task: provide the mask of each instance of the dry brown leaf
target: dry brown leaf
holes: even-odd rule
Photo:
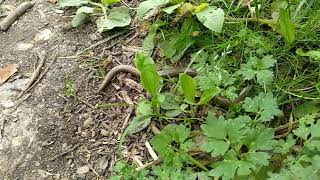
[[[48,2],[52,4],[55,4],[59,1],[57,0],[47,0]]]
[[[18,71],[18,65],[16,64],[10,64],[12,65],[8,65],[7,67],[0,69],[0,85],[1,85],[9,79],[14,73]]]

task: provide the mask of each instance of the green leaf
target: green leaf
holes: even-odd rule
[[[269,160],[271,157],[270,155],[264,152],[249,152],[247,155],[247,160],[251,162],[256,165],[260,165],[267,166],[269,165]]]
[[[184,95],[187,101],[194,102],[196,93],[196,87],[195,80],[190,76],[186,74],[182,73],[179,76],[179,78],[182,90]]]
[[[139,4],[138,8],[137,9],[137,17],[140,19],[142,19],[149,10],[150,12],[150,10],[162,5],[164,5],[170,2],[170,0],[148,0],[146,1],[145,1]]]
[[[277,61],[271,57],[273,56],[265,56],[261,59],[256,58],[258,57],[250,57],[248,62],[246,64],[242,64],[240,69],[237,73],[241,74],[244,78],[246,80],[250,80],[254,79],[255,75],[257,78],[257,80],[260,85],[269,85],[272,83],[273,77],[274,76],[272,71],[269,70],[269,68],[273,67],[276,62]]]
[[[140,72],[140,79],[144,87],[153,97],[157,97],[159,93],[160,84],[161,82],[161,78],[158,74],[156,67],[151,57],[142,53],[137,53],[136,55],[135,62],[136,66]]]
[[[159,22],[155,22],[152,26],[151,29],[148,34],[146,38],[144,39],[142,47],[144,53],[150,56],[151,56],[154,48],[154,40],[156,36],[158,28],[166,24],[162,21],[157,21]]]
[[[228,180],[233,178],[235,174],[237,169],[238,169],[238,164],[233,161],[222,161],[224,162],[219,162],[215,163],[218,165],[216,167],[209,171],[209,176],[219,177],[223,176],[222,177],[223,180]]]
[[[202,124],[201,127],[201,128],[206,136],[210,138],[220,139],[224,139],[226,137],[227,133],[226,125],[226,121],[225,121],[223,116],[221,116],[217,119],[212,113],[208,113],[207,121],[206,124]]]
[[[307,52],[305,52],[300,48],[299,47],[296,51],[296,54],[300,56],[306,56],[316,60],[320,60],[320,51],[318,50],[311,50]]]
[[[213,31],[218,33],[221,32],[223,26],[224,20],[224,12],[222,9],[218,8],[217,9],[213,7],[210,6],[206,8],[206,9],[196,13],[196,15],[198,19],[204,26]]]
[[[120,0],[101,0],[103,4],[106,4],[104,5],[108,6],[122,1]]]
[[[285,9],[281,9],[280,11],[280,15],[279,20],[280,30],[285,39],[288,44],[292,44],[295,40],[295,26],[291,19],[291,17],[289,11]]]
[[[293,130],[293,133],[297,136],[303,139],[303,140],[307,140],[308,138],[309,133],[310,135],[310,128],[306,128],[308,127],[304,124],[301,124],[298,129]]]
[[[172,14],[174,11],[175,10],[181,6],[182,4],[183,3],[178,3],[180,4],[173,5],[162,9],[162,11],[163,11],[168,14]]]
[[[320,111],[320,109],[315,102],[311,101],[307,101],[302,104],[297,106],[297,107],[293,109],[293,114],[295,118],[300,118],[306,116],[306,115],[316,113]]]
[[[107,17],[103,17],[99,18],[96,22],[98,29],[99,32],[102,32],[110,30],[116,27],[124,27],[129,25],[131,21],[131,17],[129,11],[127,7],[116,7],[111,9],[109,14]]]
[[[76,6],[80,6],[87,3],[87,0],[59,0],[59,6],[62,7]]]
[[[201,96],[200,100],[198,104],[203,105],[203,104],[207,104],[212,98],[220,93],[221,89],[218,87],[211,87],[213,88],[204,91]]]
[[[78,27],[84,24],[87,20],[89,16],[88,14],[90,14],[94,12],[94,8],[89,7],[85,6],[82,7],[81,7],[77,10],[76,14],[71,23],[73,27]]]
[[[141,131],[147,127],[148,127],[151,121],[151,116],[153,115],[146,115],[142,116],[138,116],[133,119],[130,123],[126,129],[124,134],[127,135],[131,135]]]
[[[320,122],[319,121],[315,124],[314,124],[310,127],[310,131],[313,138],[319,138],[320,136]]]
[[[277,148],[276,146],[274,151],[277,153],[280,153],[285,155],[286,154],[290,152],[290,148],[295,145],[296,141],[293,137],[292,133],[291,135],[290,133],[287,137],[286,141],[285,141],[282,139],[280,139],[277,143]]]
[[[254,128],[256,129],[251,129],[245,137],[244,139],[243,137],[243,143],[248,147],[250,152],[253,152],[259,150],[271,150],[276,145],[276,141],[274,139],[274,129],[268,128]]]
[[[182,125],[168,124],[170,125],[165,126],[161,132],[161,133],[155,135],[154,137],[151,141],[151,143],[154,148],[158,153],[160,157],[164,158],[165,163],[176,166],[181,167],[182,167],[183,162],[189,161],[188,160],[188,156],[187,152],[194,144],[190,138],[189,140],[190,133],[191,133],[190,129],[189,129]]]
[[[227,151],[229,148],[229,143],[223,140],[217,140],[213,138],[209,138],[208,141],[208,143],[204,144],[201,146],[201,150],[205,151],[206,152],[211,153],[212,158],[213,157],[216,157],[220,155],[224,155]]]
[[[252,121],[250,117],[248,116],[240,116],[236,118],[228,120],[227,132],[229,141],[232,143],[241,143],[242,141],[242,140],[248,132],[249,130],[247,124],[251,122]]]
[[[246,98],[244,102],[243,107],[247,112],[252,112],[257,114],[257,117],[259,114],[259,116],[258,120],[264,122],[272,120],[274,116],[276,116],[280,114],[282,112],[278,109],[277,100],[277,99],[273,97],[273,94],[271,93],[259,93],[259,95],[253,98]]]
[[[137,114],[140,115],[152,115],[153,113],[152,108],[152,104],[148,101],[141,101],[138,103],[137,110]]]

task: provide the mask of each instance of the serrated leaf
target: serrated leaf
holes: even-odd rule
[[[207,104],[212,98],[220,93],[221,89],[218,87],[213,87],[209,89],[204,91],[201,96],[200,100],[198,104],[203,105],[203,104]]]
[[[320,137],[320,122],[319,121],[315,124],[311,125],[310,130],[311,134],[313,138],[317,138]]]
[[[220,177],[222,177],[223,180],[228,180],[233,178],[235,174],[237,169],[238,169],[238,164],[231,161],[232,162],[226,162],[222,161],[224,162],[217,162],[217,167],[216,167],[209,171],[209,176]]]
[[[204,26],[213,31],[218,33],[221,32],[223,26],[224,20],[224,12],[222,9],[218,8],[217,9],[213,7],[210,6],[205,9],[199,12],[196,12],[196,15],[198,19]]]
[[[226,136],[227,135],[226,122],[223,117],[224,116],[221,116],[217,119],[212,113],[208,113],[207,121],[206,124],[202,124],[201,127],[201,128],[206,136],[210,138],[220,139],[224,139]]]
[[[138,8],[137,9],[137,17],[140,19],[142,19],[149,10],[150,12],[150,10],[162,5],[164,5],[170,2],[170,0],[148,0],[146,1],[145,1],[139,4]]]
[[[229,143],[223,140],[218,140],[211,138],[209,138],[208,141],[208,143],[204,144],[201,146],[201,150],[205,151],[206,152],[211,153],[212,158],[213,157],[216,157],[220,155],[224,155],[227,151],[229,148]]]
[[[269,160],[271,157],[270,155],[264,152],[249,152],[247,155],[247,160],[251,162],[256,165],[260,165],[267,166],[269,165]]]
[[[274,129],[268,128],[254,128],[256,129],[251,129],[243,139],[243,143],[246,144],[249,150],[249,151],[253,152],[259,150],[270,150],[276,145],[276,141],[274,139]]]
[[[303,139],[303,140],[307,140],[308,138],[309,133],[310,135],[310,128],[307,128],[305,124],[301,124],[298,129],[293,130],[293,133],[297,136]]]
[[[87,0],[59,0],[59,6],[62,7],[76,6],[80,6],[87,3]]]
[[[194,102],[196,93],[196,87],[195,80],[190,76],[184,73],[181,73],[179,76],[179,78],[182,90],[184,95],[187,101]]]
[[[286,9],[281,9],[280,12],[279,23],[281,32],[285,39],[288,44],[292,44],[295,40],[295,26],[291,19],[291,17],[288,10]]]
[[[290,133],[287,137],[286,141],[285,141],[282,139],[281,139],[277,142],[277,146],[274,151],[277,153],[286,154],[290,152],[290,148],[295,145],[296,141],[293,137],[292,133],[291,135]]]
[[[110,30],[116,27],[124,27],[129,25],[131,21],[131,17],[129,11],[127,7],[115,7],[110,10],[110,12],[107,17],[103,17],[99,18],[96,22],[98,29],[99,32],[102,32]]]
[[[272,93],[259,93],[259,95],[253,98],[246,98],[244,102],[243,107],[247,112],[251,112],[255,113],[260,116],[258,119],[260,121],[264,122],[269,121],[275,116],[279,115],[282,112],[278,109],[277,100],[277,99],[273,97]]]
[[[239,167],[237,171],[237,175],[241,176],[245,176],[251,174],[252,170],[254,170],[256,168],[255,165],[252,164],[252,163],[245,161],[238,161],[238,165]]]
[[[236,118],[228,120],[227,132],[229,141],[232,143],[240,143],[245,136],[248,132],[249,130],[247,126],[247,122],[248,123],[252,121],[250,117],[248,116],[240,116]]]

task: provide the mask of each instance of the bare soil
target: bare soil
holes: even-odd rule
[[[142,95],[125,86],[123,80],[131,75],[122,75],[115,79],[114,84],[107,87],[104,95],[98,95],[94,93],[101,81],[101,76],[104,71],[120,63],[131,65],[134,53],[130,52],[123,52],[120,43],[111,47],[112,41],[95,48],[92,52],[85,52],[82,57],[75,58],[69,57],[115,32],[109,32],[102,35],[96,32],[95,24],[89,24],[81,28],[75,29],[70,27],[72,11],[63,11],[56,5],[51,4],[44,0],[38,0],[35,5],[10,27],[8,31],[0,33],[0,68],[13,64],[19,64],[18,78],[27,78],[33,72],[38,60],[35,52],[40,49],[47,52],[45,67],[54,62],[42,80],[27,94],[31,96],[24,101],[10,108],[6,108],[0,105],[0,129],[2,124],[0,143],[0,179],[107,179],[117,159],[117,153],[118,139],[123,129],[123,122],[128,113],[127,106],[117,106],[115,102],[123,102],[120,91],[127,92],[134,101]],[[128,144],[130,149],[137,149],[135,153],[145,157],[146,149],[136,148],[144,143],[146,138],[132,138],[140,141],[134,145]],[[66,91],[66,84],[70,81],[75,83],[75,97],[68,97]],[[6,0],[2,5],[16,7],[22,1],[16,0]],[[106,109],[93,108],[98,103],[114,103]],[[135,34],[131,32],[126,40],[131,40],[129,44],[140,44],[139,39],[131,39]]]

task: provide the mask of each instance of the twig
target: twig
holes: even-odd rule
[[[96,107],[89,103],[85,101],[79,97],[75,97],[77,100],[88,106],[93,109],[96,109]]]
[[[90,46],[79,52],[74,56],[77,57],[87,51],[96,47],[109,41],[112,39],[113,39],[121,35],[126,32],[128,31],[123,31],[118,33],[117,33],[106,38]]]
[[[152,148],[149,142],[147,141],[146,140],[145,144],[147,148],[149,153],[153,159],[154,161],[155,159],[155,161],[159,159],[159,158],[155,152]]]
[[[125,39],[129,36],[133,34],[133,32],[130,32],[125,35],[116,40],[110,45],[105,48],[105,50],[109,49],[116,45],[117,44],[121,41]]]
[[[2,139],[3,135],[4,125],[6,121],[7,120],[3,119],[2,120],[0,123],[0,141]]]
[[[36,83],[31,84],[33,85],[29,87],[25,92],[25,93],[31,90],[35,85],[39,83],[44,76],[48,71],[49,69],[55,61],[56,59],[56,55],[52,60],[51,62],[43,72],[44,73],[41,73],[39,77],[35,82]]]
[[[140,171],[144,169],[146,169],[154,165],[156,165],[162,162],[162,161],[163,160],[159,159],[155,161],[153,161],[151,162],[139,167],[134,170],[139,171]]]
[[[81,144],[76,144],[75,146],[70,149],[58,154],[55,156],[45,161],[46,162],[53,161],[58,158],[67,154],[77,149]]]
[[[34,2],[24,2],[20,4],[16,9],[9,13],[9,15],[0,22],[0,26],[1,30],[5,31],[21,16],[30,8],[34,6]]]
[[[38,77],[41,70],[45,62],[45,54],[47,53],[42,54],[41,52],[37,52],[39,59],[40,57],[40,62],[38,66],[34,72],[33,73],[28,83],[22,90],[17,97],[17,99],[21,98],[26,91],[30,88],[37,78]]]

